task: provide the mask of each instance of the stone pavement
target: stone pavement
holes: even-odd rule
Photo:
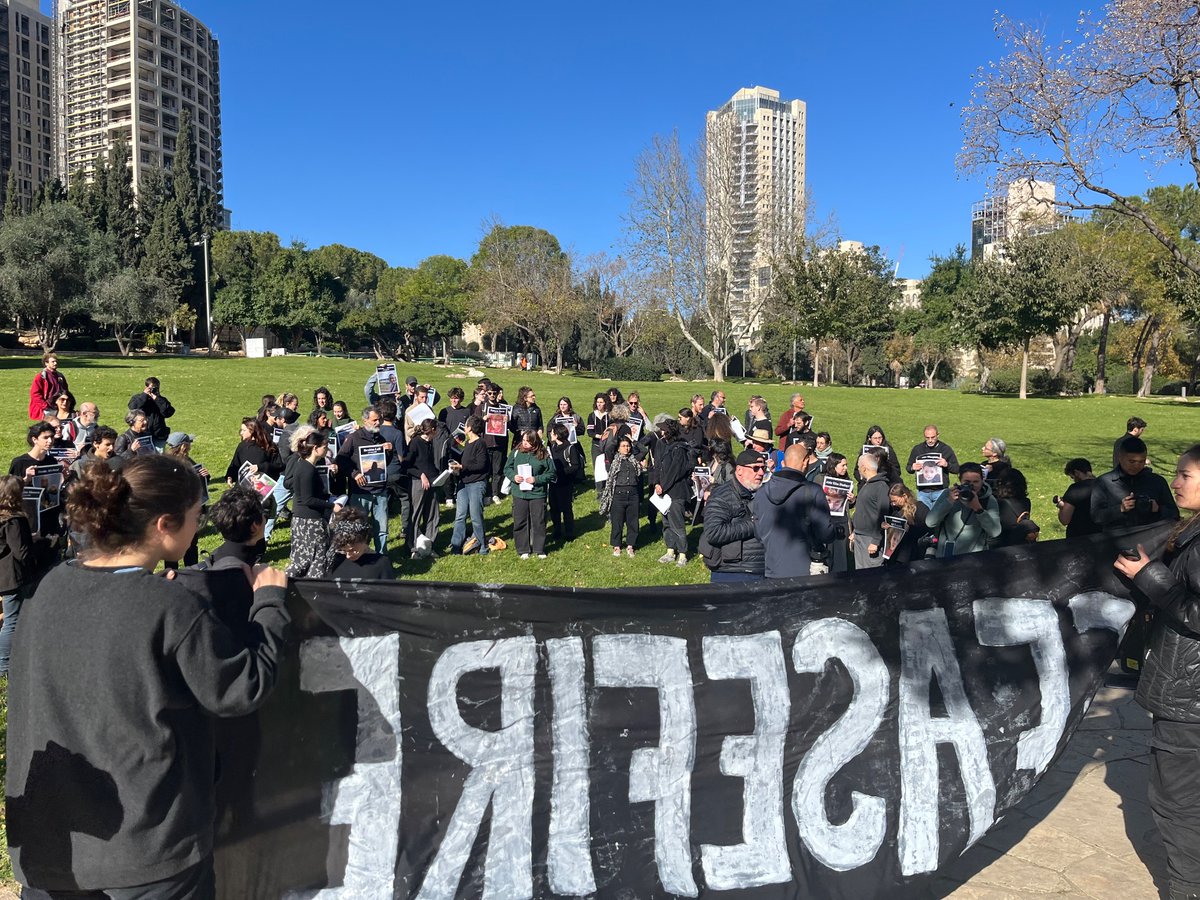
[[[1153,900],[1166,894],[1166,857],[1147,803],[1150,716],[1133,701],[1134,680],[1112,669],[1086,717],[1063,754],[1032,792],[976,845],[942,873],[936,895],[954,900],[1014,900],[1026,898],[1062,898],[1066,900]]]

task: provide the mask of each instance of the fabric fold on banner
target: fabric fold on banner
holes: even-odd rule
[[[749,584],[606,590],[436,583],[300,581],[293,586],[294,635],[279,689],[257,716],[232,723],[222,738],[221,819],[217,867],[221,896],[248,898],[662,897],[853,898],[927,896],[937,871],[975,843],[1053,767],[1107,671],[1137,604],[1111,563],[1131,539],[1094,536],[837,575]],[[1160,526],[1133,537],[1153,552],[1169,530]]]

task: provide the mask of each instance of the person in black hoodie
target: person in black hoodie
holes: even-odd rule
[[[812,455],[806,441],[790,445],[784,452],[781,468],[755,493],[752,506],[756,534],[764,546],[765,556],[764,574],[768,578],[808,576],[812,573],[812,549],[823,550],[835,537],[827,501],[821,488],[807,479],[806,472]]]
[[[433,548],[440,523],[440,512],[437,500],[437,489],[431,484],[440,474],[435,458],[434,441],[438,426],[435,420],[425,420],[417,426],[402,463],[403,470],[410,477],[410,493],[412,502],[410,546],[414,558],[421,555],[433,555]],[[425,546],[418,546],[417,541],[423,536],[426,541]]]
[[[358,507],[350,506],[339,511],[331,520],[330,533],[331,548],[333,553],[327,577],[346,580],[394,580],[395,576],[391,561],[386,555],[371,551],[372,524],[366,512]]]
[[[550,429],[550,454],[556,470],[556,480],[550,484],[548,494],[551,532],[556,539],[569,541],[574,538],[574,524],[573,497],[576,483],[582,478],[585,466],[583,452],[578,443],[569,443],[569,432],[565,424],[553,424]]]
[[[328,452],[328,440],[320,431],[312,431],[299,440],[295,452],[295,460],[291,474],[291,489],[293,493],[293,514],[291,528],[291,557],[286,572],[292,578],[306,577],[323,578],[328,564],[329,542],[327,523],[329,514],[342,508],[333,502],[316,468]]]
[[[56,567],[44,579],[22,615],[20,640],[15,644],[8,692],[7,825],[13,869],[18,880],[33,891],[101,894],[120,888],[125,896],[212,898],[215,894],[213,863],[214,825],[215,717],[244,716],[259,707],[270,695],[281,667],[287,627],[285,574],[265,566],[247,574],[255,591],[247,640],[227,627],[204,599],[181,583],[151,573],[160,562],[182,556],[200,521],[203,498],[200,478],[178,461],[159,455],[133,460],[118,472],[101,463],[88,467],[66,501],[72,526],[88,534],[89,556]]]
[[[699,550],[710,571],[710,579],[713,583],[755,581],[764,579],[765,561],[764,547],[756,535],[751,505],[756,491],[760,489],[767,465],[756,451],[744,450],[737,456],[733,479],[714,488],[705,507],[705,520]]]
[[[663,515],[666,552],[659,559],[660,564],[674,562],[681,567],[687,565],[687,534],[685,528],[685,517],[692,472],[695,466],[694,449],[684,438],[680,424],[675,419],[669,419],[658,426],[657,437],[653,450],[653,464],[651,475],[655,495],[669,497],[672,504]]]
[[[145,380],[143,390],[132,396],[128,404],[128,409],[132,411],[141,410],[146,416],[150,431],[157,447],[161,450],[170,430],[165,420],[174,415],[175,411],[169,400],[160,394],[160,380],[152,375]]]
[[[0,597],[3,607],[3,626],[0,630],[0,676],[7,676],[12,643],[24,599],[43,569],[52,559],[50,544],[46,539],[33,535],[23,509],[23,481],[15,475],[0,476]]]
[[[469,514],[472,523],[474,542],[480,556],[489,552],[485,531],[483,501],[490,469],[486,446],[482,438],[484,423],[478,415],[472,414],[464,422],[466,437],[459,462],[451,463],[459,482],[454,523],[451,539],[451,554],[461,554],[464,550],[466,535],[466,520]]]

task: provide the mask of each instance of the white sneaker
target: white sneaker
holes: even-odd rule
[[[665,554],[658,559],[658,563],[670,563],[675,561],[676,557],[674,551],[668,550]]]
[[[539,559],[546,559],[548,558],[547,554],[543,553],[542,554],[538,554],[537,557]]]
[[[676,559],[676,565],[679,567],[683,567],[687,565],[688,560],[686,556],[681,552]]]
[[[498,497],[494,497],[493,500],[493,505],[501,505],[503,501],[502,498]]]
[[[453,498],[446,499],[445,505],[450,508],[454,508],[455,502]]]
[[[527,560],[530,558],[530,554],[526,553],[524,553],[520,555],[520,559],[523,560]]]

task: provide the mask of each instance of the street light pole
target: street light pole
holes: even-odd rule
[[[204,233],[200,242],[194,243],[193,246],[201,246],[203,250],[203,258],[205,289],[206,334],[208,350],[212,352],[214,340],[211,305],[211,290],[209,256],[209,247],[210,235]]]

